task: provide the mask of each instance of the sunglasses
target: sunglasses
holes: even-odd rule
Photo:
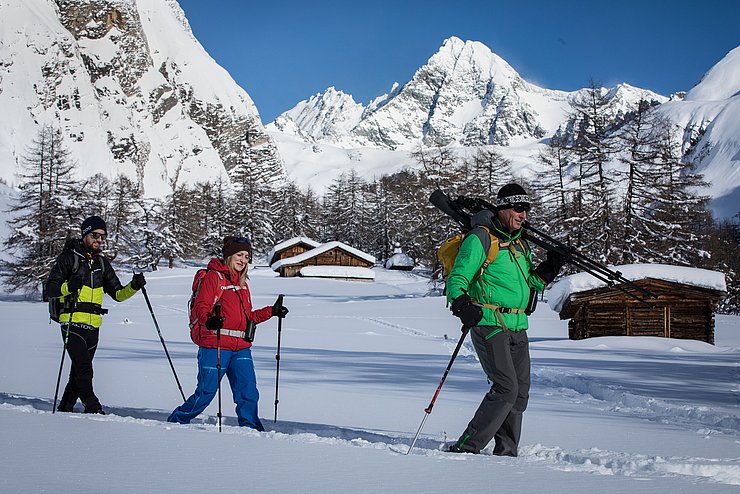
[[[96,232],[90,232],[89,235],[95,240],[99,240],[103,241],[106,239],[107,235],[108,234],[103,234]]]
[[[525,212],[529,212],[531,208],[529,205],[518,203],[519,204],[515,204],[511,207],[513,208],[515,212],[520,213]]]

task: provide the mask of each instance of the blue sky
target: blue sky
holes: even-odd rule
[[[618,1],[578,0],[446,0],[385,0],[369,1],[277,0],[256,2],[245,0],[179,0],[196,37],[210,54],[253,98],[265,124],[304,99],[331,86],[352,95],[357,102],[366,103],[389,90],[394,82],[405,84],[449,36],[482,42],[508,62],[528,81],[550,89],[573,90],[586,86],[591,78],[609,87],[622,81],[666,95],[692,88],[713,65],[740,43],[740,0],[622,0]]]

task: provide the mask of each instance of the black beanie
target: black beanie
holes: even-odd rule
[[[497,195],[496,204],[498,210],[508,209],[516,204],[522,204],[528,207],[530,206],[530,199],[525,189],[517,183],[511,183],[503,186],[499,191]]]
[[[83,238],[85,236],[89,233],[94,230],[101,229],[107,234],[107,229],[105,221],[101,217],[97,216],[90,216],[83,221],[81,227],[81,232]]]
[[[246,251],[251,255],[251,244],[249,240],[245,237],[226,236],[223,241],[222,254],[224,261],[230,256],[238,252],[242,251]]]

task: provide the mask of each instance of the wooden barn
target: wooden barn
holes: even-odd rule
[[[280,260],[296,256],[314,248],[318,247],[320,243],[309,238],[300,236],[302,237],[295,237],[276,244],[268,253],[266,257],[268,266],[273,266],[271,265]]]
[[[333,241],[318,246],[295,256],[281,259],[270,265],[273,270],[279,273],[281,277],[306,276],[326,277],[346,279],[374,280],[374,275],[371,270],[375,263],[375,257],[338,241]],[[338,267],[350,267],[354,269],[334,269]],[[311,267],[302,271],[306,267]]]
[[[561,298],[557,306],[550,304],[559,314],[561,320],[568,319],[569,338],[575,340],[604,336],[647,336],[698,340],[714,344],[714,312],[726,289],[724,275],[713,271],[665,265],[629,265],[614,268],[636,284],[654,294],[657,298],[649,301],[652,307],[644,304],[618,289],[603,286],[573,288],[581,284],[571,278],[591,275],[581,273],[564,278],[551,288],[551,295]],[[562,283],[571,288],[563,290]]]

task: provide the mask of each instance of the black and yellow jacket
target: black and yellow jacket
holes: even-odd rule
[[[102,254],[95,254],[87,251],[81,239],[69,239],[66,244],[63,251],[57,258],[48,278],[47,289],[49,297],[65,297],[72,296],[75,303],[68,304],[73,312],[61,314],[58,322],[62,323],[71,322],[98,329],[102,322],[101,312],[104,292],[118,302],[122,302],[134,295],[137,291],[129,285],[123,286],[110,263]],[[67,282],[74,274],[82,280],[82,286],[78,293],[72,295],[68,288]]]

